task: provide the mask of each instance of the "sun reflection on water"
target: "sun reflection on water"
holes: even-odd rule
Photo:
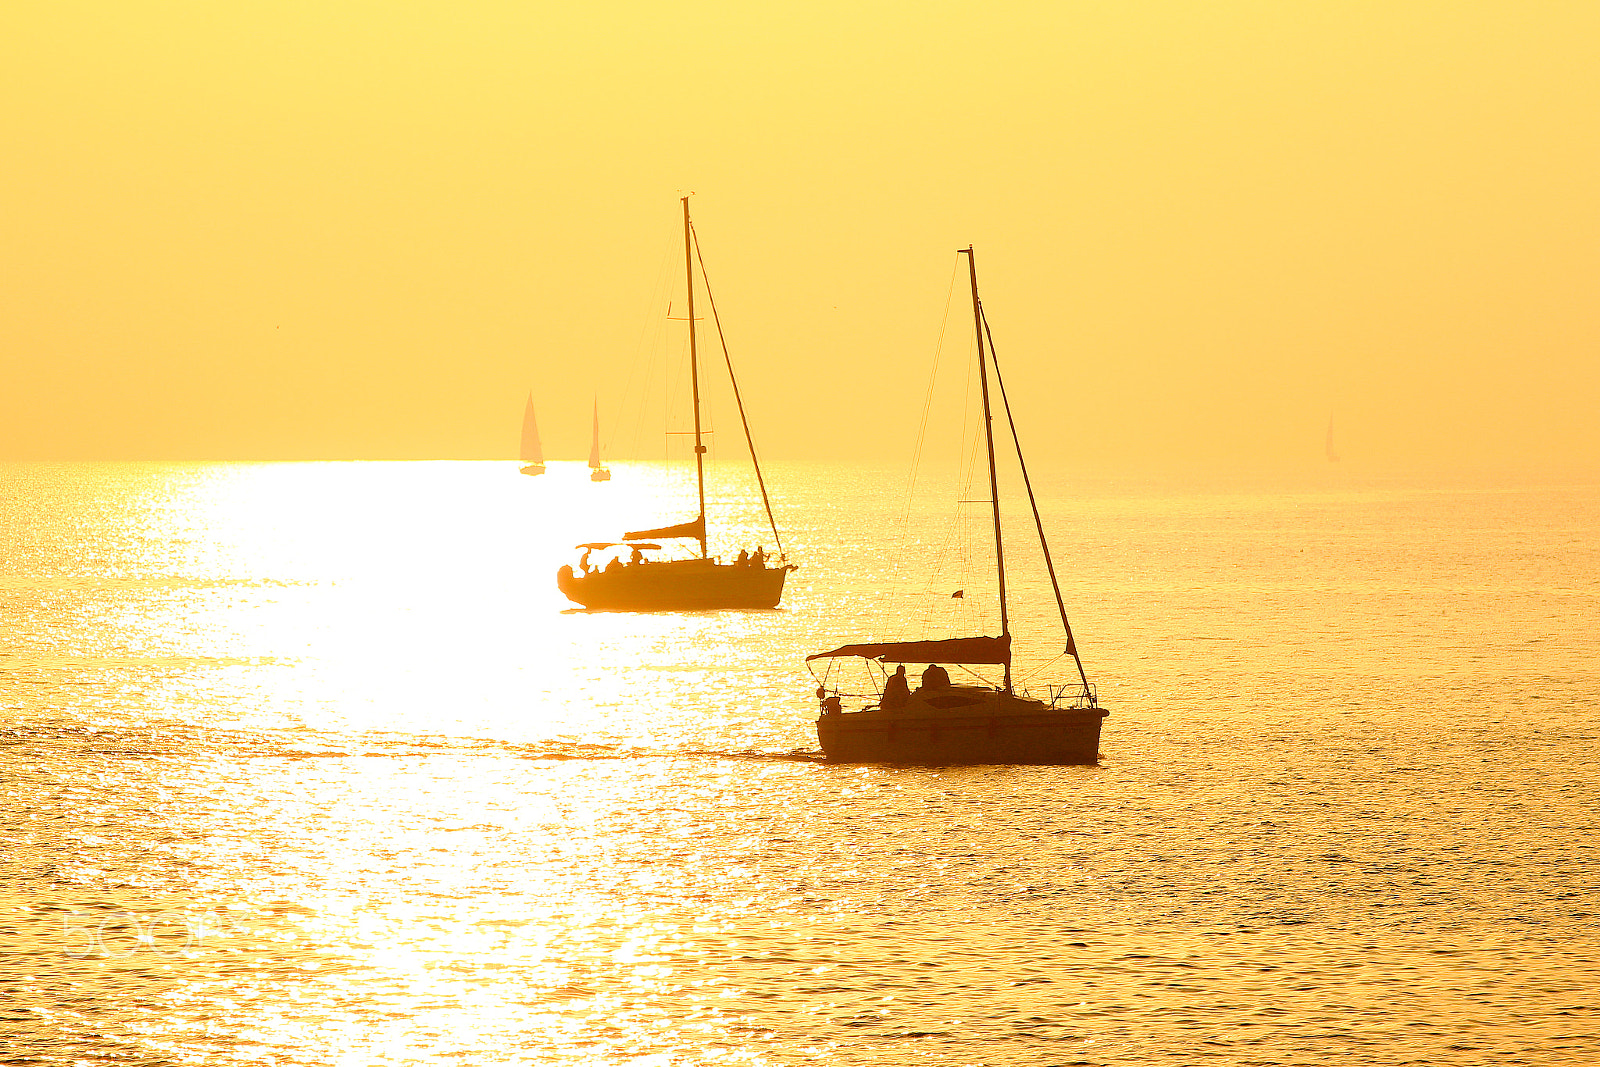
[[[63,1063],[102,1058],[181,1063],[364,1064],[482,1063],[1187,1063],[1202,1055],[1308,1065],[1357,1056],[1375,1063],[1580,1062],[1594,939],[1574,918],[1594,851],[1581,829],[1595,794],[1574,763],[1595,681],[1587,648],[1596,566],[1552,552],[1495,570],[1531,521],[1529,501],[1317,500],[1148,501],[1112,494],[1057,507],[1083,643],[1119,684],[1102,767],[1069,769],[832,767],[789,757],[815,745],[800,657],[870,627],[895,594],[881,485],[857,471],[779,479],[792,550],[803,560],[780,612],[638,615],[570,612],[552,578],[576,543],[683,516],[672,470],[623,463],[599,486],[576,464],[524,479],[511,464],[149,465],[60,480],[24,524],[8,527],[3,590],[18,644],[0,664],[6,682],[0,930],[25,947],[0,955],[0,1039]],[[723,553],[763,543],[760,508],[735,467],[718,479]],[[1484,701],[1484,676],[1539,700]],[[1399,538],[1401,564],[1375,573],[1372,561]],[[1463,533],[1455,509],[1488,509]]]

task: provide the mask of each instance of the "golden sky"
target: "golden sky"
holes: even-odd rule
[[[524,396],[534,392],[550,456],[584,455],[591,398],[615,405],[674,239],[679,197],[687,191],[764,453],[773,458],[902,457],[909,450],[958,246],[976,245],[986,304],[1035,461],[1063,465],[1320,463],[1330,416],[1345,464],[1600,468],[1600,6],[1590,2],[1003,2],[610,3],[55,0],[6,6],[0,16],[0,361],[0,459],[465,458],[511,456]]]

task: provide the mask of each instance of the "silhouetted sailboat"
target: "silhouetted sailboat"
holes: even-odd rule
[[[591,470],[590,479],[596,482],[611,480],[611,472],[603,464],[600,457],[600,443],[597,398],[594,403],[593,425],[591,445],[588,461],[588,465]]]
[[[1049,687],[1048,702],[1014,690],[1012,679],[1012,653],[989,381],[992,339],[986,361],[985,345],[988,329],[979,298],[973,248],[960,252],[968,257],[992,506],[1001,634],[997,637],[973,636],[941,640],[853,643],[808,657],[807,662],[854,656],[878,663],[929,663],[921,687],[912,692],[902,676],[888,678],[879,703],[851,713],[843,712],[840,692],[830,689],[825,673],[817,693],[822,709],[816,724],[819,742],[828,759],[843,762],[893,762],[941,765],[990,763],[1085,764],[1097,762],[1101,723],[1107,715],[1084,672],[1064,606],[997,362],[992,370],[1013,440],[1065,634],[1065,655],[1072,655],[1082,686]],[[1000,687],[952,684],[941,665],[1002,665],[1005,677]]]
[[[778,556],[770,561],[761,547],[752,555],[742,551],[737,561],[725,564],[707,554],[704,455],[695,310],[695,264],[698,258],[698,245],[689,216],[688,197],[683,197],[683,214],[698,510],[696,519],[672,525],[628,532],[618,542],[593,542],[577,546],[584,551],[579,571],[564,565],[558,572],[558,586],[567,598],[590,609],[629,610],[757,609],[775,607],[780,601],[786,574],[795,567],[785,558],[725,342],[722,348]],[[653,541],[667,539],[696,540],[699,547],[699,557],[674,560],[647,560],[643,553],[660,548]],[[590,569],[590,553],[617,549],[629,554],[628,562],[616,557],[604,568]]]
[[[525,475],[540,475],[546,473],[535,413],[530,392],[527,402],[523,419],[520,454],[520,458],[525,465],[519,471]]]

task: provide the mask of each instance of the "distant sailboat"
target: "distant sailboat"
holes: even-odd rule
[[[520,458],[526,465],[522,467],[520,472],[525,475],[541,475],[545,473],[545,467],[535,413],[530,392],[525,409],[522,429]]]
[[[590,477],[593,482],[607,481],[611,480],[611,472],[603,464],[600,457],[600,443],[597,398],[594,405],[593,428],[591,446],[588,462],[591,471]]]

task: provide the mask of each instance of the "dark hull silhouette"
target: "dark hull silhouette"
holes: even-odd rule
[[[769,609],[778,605],[789,566],[770,568],[719,564],[707,558],[625,565],[581,575],[564,566],[558,574],[558,587],[567,598],[589,609],[644,611],[658,610]]]
[[[825,756],[833,762],[938,765],[1009,764],[1086,765],[1098,763],[1101,725],[1108,712],[1099,708],[1055,708],[1035,700],[977,687],[954,686],[931,694],[918,690],[905,707],[895,711],[874,710],[821,716],[816,723],[819,742]]]

